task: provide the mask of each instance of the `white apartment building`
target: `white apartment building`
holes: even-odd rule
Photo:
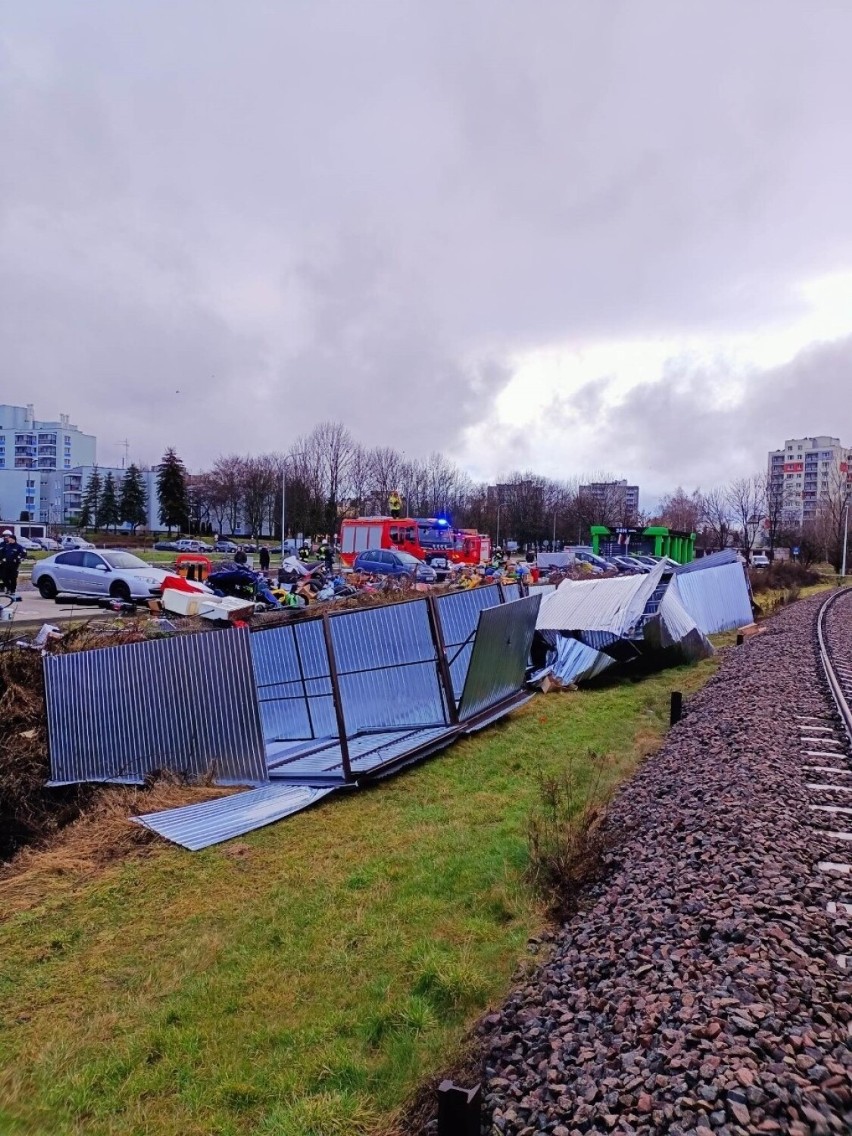
[[[79,465],[69,470],[56,470],[42,476],[40,489],[41,509],[38,519],[50,525],[64,525],[72,523],[81,511],[83,497],[94,469],[94,464]],[[145,527],[151,530],[159,529],[156,470],[139,471],[147,493],[147,518]],[[118,497],[126,470],[118,467],[97,467],[102,482],[111,472]]]
[[[44,421],[35,419],[33,403],[24,407],[0,404],[0,519],[17,520],[26,514],[33,519],[44,519],[42,503],[42,478],[54,472],[95,463],[96,438],[83,432],[71,423],[68,415],[62,413],[57,420]]]
[[[783,448],[768,453],[768,469],[771,491],[782,496],[785,522],[792,524],[800,524],[814,517],[820,504],[841,489],[852,487],[852,451],[842,445],[839,438],[827,435],[786,440]]]

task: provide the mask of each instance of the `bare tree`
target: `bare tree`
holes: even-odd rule
[[[740,527],[740,546],[746,558],[750,560],[751,552],[759,527],[765,516],[764,474],[759,473],[748,477],[736,479],[727,487],[726,496],[734,522]]]
[[[702,499],[699,490],[694,490],[689,496],[682,487],[678,486],[674,493],[664,496],[659,503],[658,512],[658,518],[660,523],[679,532],[691,533],[696,531],[702,514]]]
[[[721,550],[728,546],[731,530],[732,513],[726,489],[717,487],[704,494],[702,498],[702,508],[700,522],[704,529],[709,534],[714,547]]]

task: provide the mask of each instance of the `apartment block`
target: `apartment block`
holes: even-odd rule
[[[0,404],[0,519],[17,520],[25,513],[33,519],[42,519],[41,485],[43,476],[49,473],[95,463],[96,438],[83,432],[63,413],[58,420],[36,420],[33,403],[24,407]]]
[[[628,485],[626,480],[580,485],[579,490],[580,494],[593,498],[615,514],[621,514],[621,518],[635,517],[639,510],[639,487],[635,485]]]
[[[782,497],[785,522],[792,524],[801,524],[815,517],[821,504],[837,493],[852,488],[852,450],[842,445],[839,438],[831,436],[814,436],[787,440],[783,448],[768,453],[768,470],[771,492]]]
[[[69,470],[58,470],[43,475],[41,481],[41,510],[38,519],[50,525],[63,525],[72,523],[81,511],[83,497],[95,467],[90,464],[78,466]],[[156,482],[156,470],[139,471],[147,493],[147,518],[145,526],[152,531],[159,528]],[[97,467],[102,483],[108,475],[112,474],[118,496],[126,471],[121,467]]]

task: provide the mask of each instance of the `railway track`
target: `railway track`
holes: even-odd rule
[[[819,659],[836,715],[836,718],[802,717],[800,729],[809,777],[807,784],[815,799],[810,808],[815,814],[820,838],[829,846],[825,856],[817,862],[818,870],[836,883],[839,894],[826,902],[826,913],[830,918],[848,920],[852,915],[851,889],[852,885],[852,587],[830,595],[821,606],[817,620],[817,638]],[[841,953],[836,956],[838,969],[852,973],[852,954]]]
[[[746,1136],[753,1132],[795,1136],[827,1136],[852,1132],[852,677],[852,588],[829,597],[804,599],[766,623],[763,633],[725,653],[715,679],[689,701],[684,718],[614,801],[609,820],[618,838],[608,877],[589,898],[588,906],[556,932],[551,956],[481,1028],[487,1131],[494,1136],[575,1136],[601,1132],[640,1136]]]

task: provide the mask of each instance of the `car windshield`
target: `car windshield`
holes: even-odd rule
[[[146,562],[134,555],[124,552],[105,552],[101,554],[103,558],[112,568],[121,569],[146,569],[150,567]]]
[[[416,565],[421,563],[417,558],[410,554],[405,552],[397,552],[396,555],[401,562],[405,564]]]

